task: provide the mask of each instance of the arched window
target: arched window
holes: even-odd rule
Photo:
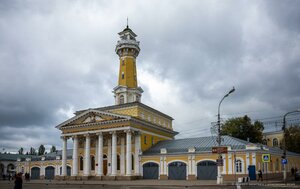
[[[236,166],[236,173],[241,173],[242,171],[242,161],[240,160],[236,160],[236,164],[235,162]]]
[[[80,157],[80,169],[82,172],[83,168],[83,157]]]
[[[273,146],[278,147],[278,140],[279,139],[275,138],[273,140]]]
[[[267,145],[267,140],[265,139],[263,139],[262,143],[265,145]]]
[[[124,96],[122,95],[120,95],[119,102],[119,104],[124,104]]]
[[[91,170],[95,170],[95,157],[93,156],[91,156]]]

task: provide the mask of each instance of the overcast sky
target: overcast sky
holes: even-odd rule
[[[259,119],[282,115],[288,111],[300,108],[300,1],[241,1],[218,1],[168,0],[114,1],[86,0],[78,1],[54,0],[30,1],[0,0],[0,151],[17,151],[21,146],[28,150],[29,146],[37,147],[43,143],[48,149],[51,144],[61,148],[60,132],[54,127],[72,116],[76,110],[106,106],[115,104],[112,89],[117,85],[118,73],[118,57],[113,50],[119,38],[118,33],[126,27],[126,18],[129,17],[129,26],[138,35],[141,51],[137,59],[138,83],[144,90],[141,102],[174,117],[173,128],[181,133],[176,138],[204,136],[210,135],[211,122],[216,121],[218,102],[235,85],[236,91],[222,102],[221,111],[223,119],[240,116],[247,114],[253,119]]]

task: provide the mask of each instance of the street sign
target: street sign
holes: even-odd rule
[[[219,153],[217,154],[227,153],[228,152],[227,147],[212,147],[212,153]]]
[[[282,164],[287,164],[288,160],[287,162],[287,159],[282,159],[281,163],[282,161]]]
[[[270,154],[262,154],[262,162],[266,163],[270,162]]]

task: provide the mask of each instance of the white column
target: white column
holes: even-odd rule
[[[78,138],[75,134],[75,136],[73,136],[73,155],[72,157],[73,161],[72,166],[73,164],[72,169],[72,176],[77,176],[78,174]]]
[[[40,172],[40,176],[45,176],[45,166],[41,166]],[[20,170],[20,172],[21,172],[21,171]]]
[[[251,165],[255,165],[256,167],[256,153],[252,153],[252,160]]]
[[[117,135],[115,131],[113,132],[112,133],[112,165],[111,163],[112,167],[111,165],[112,169],[111,176],[116,176],[117,174]]]
[[[95,175],[98,175],[98,165],[97,167],[98,161],[98,153],[99,155],[98,148],[99,142],[98,141],[98,137],[96,137],[95,140]]]
[[[84,156],[85,154],[84,163],[84,168],[83,172],[84,176],[89,176],[91,172],[91,167],[90,152],[90,140],[91,142],[90,136],[88,133],[86,136],[85,134],[86,139],[85,144],[85,151]]]
[[[247,175],[249,171],[248,172],[248,168],[250,164],[250,154],[248,153],[246,153],[246,164],[245,171]]]
[[[192,175],[192,163],[191,158],[192,160],[191,156],[188,156],[188,175]]]
[[[67,174],[66,175],[67,171],[67,139],[66,137],[62,137],[63,142],[62,155],[62,176],[66,176]]]
[[[193,155],[192,158],[192,175],[196,175],[196,166],[195,155]]]
[[[103,174],[103,135],[100,131],[100,133],[98,133],[98,163],[97,172],[97,176],[102,176]]]
[[[232,171],[233,165],[232,164],[233,160],[232,153],[228,153],[228,174],[232,174],[233,172]]]
[[[160,157],[160,167],[159,165],[160,169],[160,175],[163,175],[164,173],[164,157],[162,157],[164,156]]]
[[[166,157],[164,155],[164,170],[163,168],[164,172],[164,175],[167,175],[167,166]]]
[[[227,170],[226,168],[227,160],[227,155],[226,154],[222,154],[223,163],[222,174],[226,174]]]
[[[108,138],[108,144],[107,149],[108,147],[107,157],[107,161],[108,165],[107,170],[107,175],[111,175],[111,156],[112,158],[111,153],[111,140],[112,139]]]
[[[139,132],[135,135],[135,159],[134,157],[135,165],[134,167],[135,175],[140,175],[140,160],[139,155],[141,151],[141,136]]]
[[[121,175],[125,175],[125,137],[123,136],[120,138],[121,142],[121,148],[120,163],[120,173]]]
[[[126,176],[131,176],[132,166],[131,145],[131,131],[129,130],[127,131],[126,132]]]

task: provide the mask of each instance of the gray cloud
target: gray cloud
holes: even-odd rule
[[[114,101],[111,90],[117,84],[118,68],[118,57],[113,50],[118,39],[117,33],[125,27],[126,17],[129,17],[129,25],[137,34],[141,44],[141,52],[138,58],[138,75],[139,83],[145,91],[143,95],[143,102],[175,117],[174,128],[182,133],[179,137],[206,135],[212,122],[216,120],[216,111],[219,100],[233,85],[238,90],[224,102],[221,110],[224,118],[240,115],[246,113],[255,118],[281,115],[287,111],[299,108],[300,55],[299,18],[299,2],[293,1],[286,3],[279,1],[227,1],[226,3],[218,1],[167,1],[160,2],[113,1],[1,1],[0,6],[0,67],[0,145],[13,150],[19,148],[21,144],[12,142],[19,138],[25,144],[36,146],[43,143],[60,146],[59,131],[53,127],[71,116],[73,112],[79,109],[112,105]],[[13,132],[12,137],[6,137]]]

